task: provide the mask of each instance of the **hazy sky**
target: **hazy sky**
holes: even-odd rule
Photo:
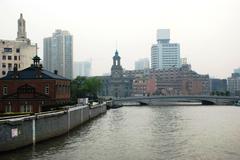
[[[202,74],[210,74],[210,76],[225,78],[230,75],[234,68],[240,67],[240,0],[81,0],[69,0],[65,1],[57,0],[0,0],[0,39],[15,39],[17,35],[17,20],[22,12],[27,26],[27,36],[31,39],[33,43],[38,43],[40,48],[39,54],[42,58],[43,52],[43,38],[51,36],[55,29],[59,29],[68,30],[74,37],[74,61],[80,61],[88,59],[92,59],[93,75],[98,75],[109,72],[112,64],[112,57],[116,48],[116,40],[118,43],[118,49],[122,60],[122,64],[125,69],[134,69],[134,61],[140,58],[150,57],[150,49],[152,44],[156,42],[156,30],[160,28],[169,28],[171,33],[171,41],[180,43],[181,47],[181,57],[186,57],[194,70]]]

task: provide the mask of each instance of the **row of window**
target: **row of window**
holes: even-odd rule
[[[4,48],[4,52],[7,53],[12,53],[13,49],[11,48]],[[20,48],[16,48],[16,53],[20,53]]]
[[[34,91],[34,89],[32,88],[21,88],[19,91],[22,93],[33,93]],[[3,87],[3,95],[7,95],[8,93],[8,88],[5,84]],[[48,95],[49,93],[49,85],[46,85],[44,88],[44,93]]]
[[[18,67],[19,68],[20,68],[20,64],[15,64],[17,63],[11,64],[13,63],[8,63],[8,68],[10,69],[14,66]],[[6,66],[6,63],[2,63],[2,68],[6,68],[7,64]]]
[[[31,112],[32,110],[32,105],[24,104],[25,105],[21,105],[20,108],[20,112]],[[10,103],[9,105],[5,106],[5,112],[12,112],[12,108]]]
[[[5,59],[9,60],[13,60],[12,59],[16,60],[20,60],[20,56],[7,56],[3,55],[2,58],[2,60],[7,60]]]
[[[13,66],[18,66],[18,68],[20,68],[20,64],[15,64],[17,63],[14,64],[8,63],[8,70],[12,70]],[[7,66],[4,62],[2,65],[2,68],[7,68]],[[2,73],[3,76],[6,75],[7,72],[3,70]]]
[[[70,90],[70,86],[66,85],[57,85],[57,92],[69,92]],[[31,88],[21,88],[21,93],[32,93],[35,91]],[[7,95],[8,93],[8,88],[5,84],[3,87],[3,95]],[[47,85],[49,84],[45,85],[44,89],[44,93],[48,95],[49,93],[49,85]]]
[[[177,44],[164,44],[161,46],[166,47],[177,47],[179,45]]]
[[[56,85],[57,93],[63,93],[61,92],[65,93],[70,91],[70,86],[68,85]]]

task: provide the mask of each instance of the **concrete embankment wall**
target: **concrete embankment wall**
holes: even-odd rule
[[[61,135],[68,132],[71,129],[99,115],[106,112],[106,104],[102,104],[94,107],[95,108],[90,108],[87,106],[78,106],[70,108],[67,110],[50,113],[42,114],[37,114],[33,116],[24,117],[8,119],[0,120],[0,152],[5,151],[11,150],[35,143],[44,140]]]

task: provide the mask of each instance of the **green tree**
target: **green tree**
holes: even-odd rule
[[[83,85],[86,80],[86,77],[81,77],[79,76],[77,77],[73,80],[71,82],[71,96],[72,100],[76,101],[78,97],[84,97]]]
[[[73,80],[72,79],[71,86],[71,96],[74,101],[76,101],[78,97],[79,98],[90,98],[88,99],[93,100],[97,99],[97,94],[101,87],[101,81],[96,77],[88,77],[90,78],[82,77],[78,76],[78,77]]]
[[[225,96],[225,92],[220,92],[221,97],[222,96]]]
[[[209,94],[213,96],[215,95],[215,92],[213,91]]]
[[[226,96],[230,96],[230,92],[228,91],[226,91],[225,94]]]

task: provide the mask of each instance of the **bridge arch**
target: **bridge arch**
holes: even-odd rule
[[[215,105],[217,103],[207,100],[201,100],[202,105]]]

